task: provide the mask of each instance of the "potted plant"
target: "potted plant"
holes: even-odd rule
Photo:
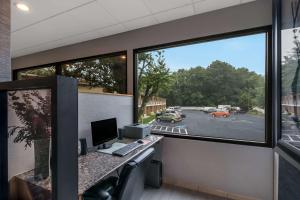
[[[35,179],[44,179],[49,177],[49,160],[50,150],[51,128],[51,94],[50,90],[28,90],[24,91],[16,91],[8,93],[9,101],[9,108],[12,108],[20,122],[18,126],[9,126],[9,137],[15,136],[13,140],[14,143],[18,143],[25,142],[25,149],[34,145],[34,158],[35,164],[34,173]]]

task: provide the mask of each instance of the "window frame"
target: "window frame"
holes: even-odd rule
[[[126,78],[125,83],[126,81],[126,86],[124,95],[127,95],[128,93],[128,54],[126,50],[122,51],[120,51],[116,52],[103,54],[92,56],[79,58],[66,60],[58,62],[51,63],[40,65],[22,68],[12,70],[13,80],[16,81],[18,76],[18,73],[23,71],[30,70],[45,68],[53,66],[55,66],[55,74],[53,75],[62,75],[62,65],[65,64],[72,62],[78,62],[87,60],[92,59],[101,59],[106,58],[119,56],[124,55],[126,55],[126,74]]]
[[[274,143],[272,131],[273,127],[272,116],[273,112],[272,111],[273,104],[272,97],[272,73],[273,69],[272,58],[272,40],[273,36],[272,31],[272,27],[270,24],[269,26],[265,26],[243,30],[224,33],[215,35],[207,36],[185,40],[178,41],[146,47],[138,48],[133,50],[133,90],[134,100],[133,104],[134,122],[138,123],[137,115],[138,105],[138,91],[137,68],[137,54],[139,53],[163,49],[168,48],[201,43],[225,39],[228,39],[243,36],[247,36],[262,33],[266,33],[266,52],[265,83],[265,141],[263,142],[244,140],[214,137],[202,136],[192,136],[182,135],[168,134],[152,132],[153,134],[162,135],[166,137],[183,139],[198,140],[224,143],[244,145],[253,146],[273,148],[274,147]]]
[[[274,59],[273,60],[274,70],[273,77],[274,81],[273,90],[274,96],[273,101],[275,101],[273,106],[274,114],[274,121],[273,125],[274,133],[274,138],[275,152],[279,154],[283,158],[291,163],[295,167],[299,168],[300,164],[300,151],[295,147],[282,140],[282,81],[282,44],[281,46],[282,40],[282,33],[281,35],[282,27],[282,21],[283,19],[282,14],[283,0],[273,0],[273,26],[274,26],[273,33],[274,42],[273,43],[273,48],[274,50],[273,55]]]

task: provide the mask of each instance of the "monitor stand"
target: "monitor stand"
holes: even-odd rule
[[[112,147],[112,144],[105,143],[101,145],[97,148],[100,149],[108,149]]]

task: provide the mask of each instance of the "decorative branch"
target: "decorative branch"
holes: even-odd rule
[[[8,136],[10,137],[16,134],[16,136],[13,141],[17,143],[25,142],[25,150],[27,147],[31,147],[33,141],[35,140],[49,138],[51,135],[51,95],[49,90],[44,98],[40,95],[40,91],[36,90],[30,90],[28,91],[17,91],[8,93],[10,102],[9,107],[14,110],[19,120],[22,124],[22,126],[12,126],[8,127],[9,129]]]

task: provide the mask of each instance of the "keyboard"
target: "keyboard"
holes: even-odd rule
[[[126,146],[119,149],[111,153],[114,155],[122,157],[125,156],[134,150],[143,145],[141,144],[136,142],[132,142],[134,143],[131,143],[127,145]]]

